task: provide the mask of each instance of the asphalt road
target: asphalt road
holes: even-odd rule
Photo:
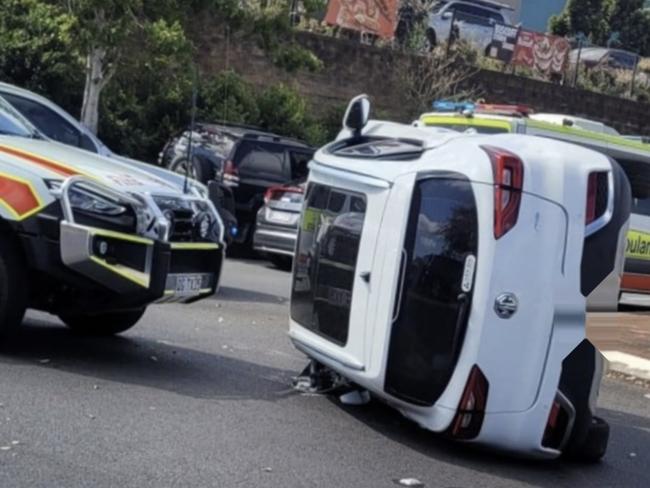
[[[614,380],[606,380],[601,395],[601,413],[612,425],[610,448],[602,464],[591,466],[554,462],[524,462],[489,453],[474,451],[429,434],[377,402],[363,407],[344,407],[331,398],[299,395],[289,388],[291,378],[305,365],[305,358],[291,347],[286,336],[289,275],[261,262],[230,261],[225,270],[221,295],[191,306],[166,305],[150,308],[141,323],[121,337],[106,339],[79,338],[69,333],[53,316],[30,314],[19,336],[0,352],[0,487],[231,487],[391,487],[396,479],[416,478],[429,487],[477,487],[534,486],[546,487],[617,486],[650,486],[650,391]]]

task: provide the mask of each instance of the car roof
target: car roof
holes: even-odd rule
[[[288,146],[307,149],[315,149],[306,143],[297,139],[280,135],[270,132],[268,132],[256,127],[242,124],[224,123],[207,123],[201,122],[196,124],[197,128],[201,128],[208,131],[223,132],[239,140],[256,140]]]
[[[489,0],[441,0],[442,3],[460,3],[473,4],[481,7],[504,11],[514,11],[513,7],[509,5],[495,1]]]

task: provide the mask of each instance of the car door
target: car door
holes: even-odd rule
[[[494,25],[497,21],[503,22],[503,17],[495,12],[474,5],[458,4],[456,10],[456,24],[459,30],[459,38],[470,43],[476,47],[482,49],[486,48],[491,42],[493,37]]]

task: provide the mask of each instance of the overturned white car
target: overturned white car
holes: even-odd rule
[[[458,439],[531,457],[554,458],[563,454],[586,460],[600,460],[606,449],[610,427],[593,414],[602,372],[602,357],[585,337],[585,298],[615,267],[617,244],[625,234],[630,212],[630,184],[617,164],[602,154],[566,143],[519,135],[480,136],[427,131],[389,122],[367,121],[369,102],[362,96],[352,102],[346,115],[346,131],[316,154],[311,167],[293,273],[290,330],[292,343],[313,360],[303,376],[315,389],[333,381],[369,391],[427,429]]]

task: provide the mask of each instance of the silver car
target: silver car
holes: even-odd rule
[[[255,230],[253,238],[253,246],[256,251],[266,254],[271,262],[281,269],[287,270],[291,268],[299,227],[300,218],[304,197],[304,183],[296,185],[286,185],[271,187],[266,191],[264,199],[265,203],[260,209],[257,214]]]

